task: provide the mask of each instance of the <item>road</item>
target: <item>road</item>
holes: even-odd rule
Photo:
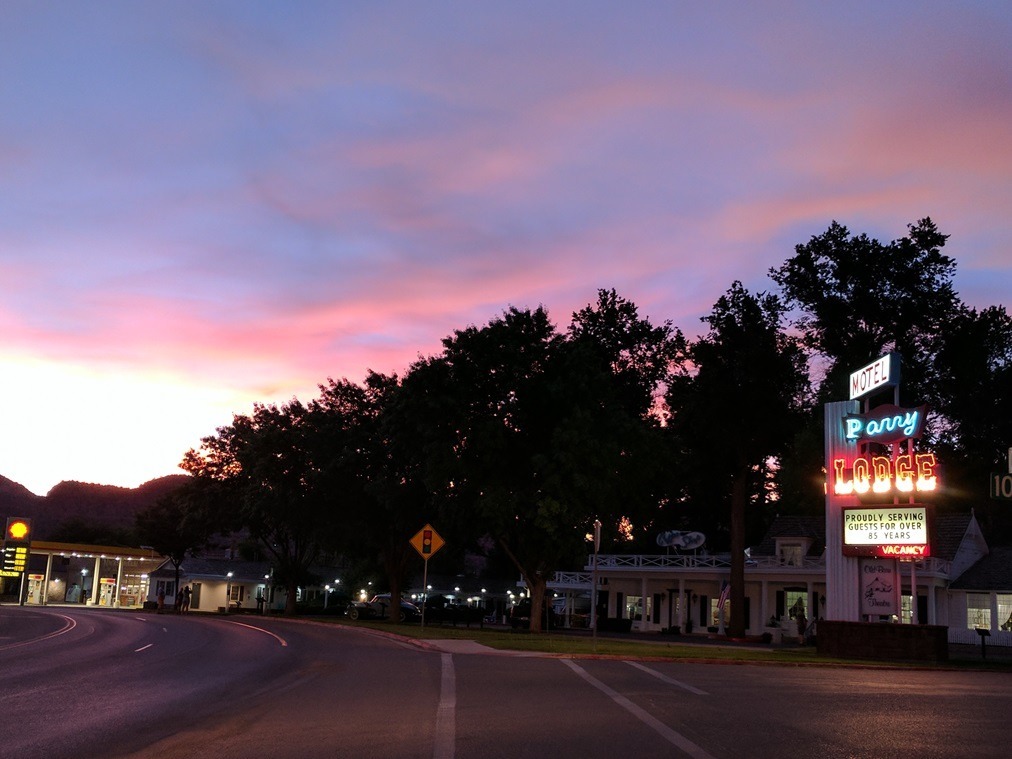
[[[0,606],[1,755],[5,757],[116,757],[224,759],[331,757],[457,759],[540,757],[714,757],[995,757],[1007,755],[1007,715],[1012,712],[1012,676],[991,672],[699,664],[503,655],[447,642],[443,652],[348,627],[252,617],[177,615],[55,607],[42,610]]]

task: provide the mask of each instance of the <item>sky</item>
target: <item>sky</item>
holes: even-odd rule
[[[361,381],[368,370],[401,374],[420,355],[433,355],[453,330],[486,323],[507,308],[545,306],[561,328],[603,288],[614,288],[654,322],[670,321],[689,335],[736,279],[755,292],[776,289],[766,274],[834,221],[888,243],[927,215],[951,238],[944,251],[957,261],[956,289],[976,308],[1009,303],[1012,290],[1012,5],[1003,2],[612,2],[553,0],[494,2],[60,2],[7,0],[0,24],[0,474],[42,495],[63,479],[131,487],[178,470],[183,454],[258,402],[309,401],[329,377]]]

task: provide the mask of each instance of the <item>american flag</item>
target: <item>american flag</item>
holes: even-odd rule
[[[718,610],[723,610],[728,599],[730,590],[730,586],[728,582],[724,581],[718,598],[717,605]]]

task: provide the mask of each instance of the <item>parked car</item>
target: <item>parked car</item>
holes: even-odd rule
[[[365,619],[383,619],[389,617],[388,610],[391,604],[391,595],[387,593],[376,595],[368,601],[360,601],[349,603],[345,614],[352,620]],[[402,622],[420,617],[420,611],[418,607],[409,601],[402,600],[400,604],[400,613],[398,619]]]
[[[469,606],[442,595],[428,597],[425,602],[425,623],[432,622],[462,624],[481,623],[485,613],[483,608]]]
[[[515,630],[530,627],[531,617],[531,602],[528,598],[508,608],[507,616],[511,628]],[[542,629],[547,630],[561,627],[563,619],[552,607],[551,599],[546,599],[542,608]]]

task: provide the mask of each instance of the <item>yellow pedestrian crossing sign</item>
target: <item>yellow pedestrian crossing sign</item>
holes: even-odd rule
[[[411,545],[415,548],[422,558],[427,560],[430,556],[438,551],[446,543],[433,528],[430,524],[426,524],[410,541]]]

